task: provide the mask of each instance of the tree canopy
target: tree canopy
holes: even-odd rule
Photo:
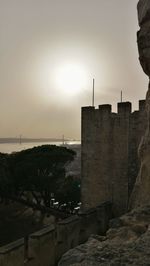
[[[70,201],[72,200],[79,201],[75,198],[79,196],[79,192],[77,192],[79,187],[75,180],[71,177],[66,177],[66,165],[72,161],[75,156],[75,152],[65,147],[61,147],[53,145],[42,145],[31,149],[25,150],[8,155],[0,154],[0,193],[1,197],[15,196],[20,197],[31,197],[35,202],[40,204],[42,202],[45,206],[49,207],[52,195],[55,195],[55,198],[61,202]]]

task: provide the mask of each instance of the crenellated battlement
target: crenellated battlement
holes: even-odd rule
[[[87,112],[89,115],[91,111],[92,113],[97,110],[99,110],[99,114],[105,114],[103,115],[107,114],[106,115],[114,113],[113,114],[115,113],[113,112],[112,111],[112,105],[110,104],[101,104],[103,105],[99,105],[98,108],[96,108],[93,106],[88,106],[82,107],[82,112]],[[115,114],[124,115],[128,115],[132,114],[132,103],[130,102],[120,102],[118,103],[117,104],[117,113]],[[145,108],[145,100],[139,100],[139,109],[136,111],[143,111]]]

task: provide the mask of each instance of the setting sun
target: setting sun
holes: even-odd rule
[[[78,93],[83,89],[85,88],[87,81],[87,74],[85,70],[81,65],[75,64],[71,63],[73,64],[66,64],[62,65],[56,69],[55,76],[55,82],[58,89],[64,93],[66,93],[69,95],[74,95]]]

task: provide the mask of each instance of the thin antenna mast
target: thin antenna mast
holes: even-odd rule
[[[22,144],[22,135],[20,133],[19,140],[19,144]]]
[[[94,103],[95,89],[95,79],[93,77],[93,88],[92,101],[92,105],[94,108]]]
[[[121,89],[121,103],[122,101],[122,97],[123,99],[122,95],[123,97],[122,91]]]
[[[62,135],[62,145],[66,144],[65,143],[64,135]]]

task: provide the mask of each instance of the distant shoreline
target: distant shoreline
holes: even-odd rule
[[[63,142],[61,143],[66,142],[72,142],[81,141],[79,140],[64,139],[62,140],[63,139],[51,138],[0,138],[0,144],[18,143],[22,142],[20,143],[29,143],[33,142],[31,143],[37,142],[35,143],[42,142]]]

